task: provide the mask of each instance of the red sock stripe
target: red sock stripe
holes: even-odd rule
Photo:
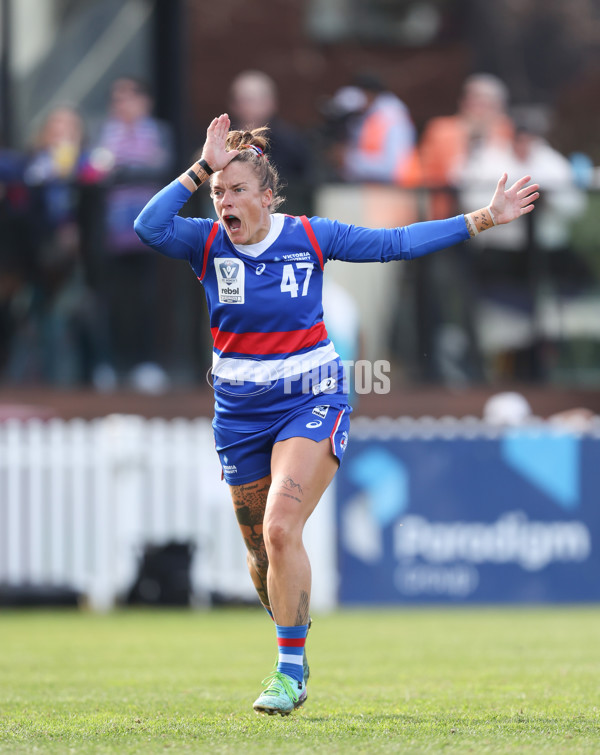
[[[306,638],[278,638],[278,646],[297,647],[305,647]]]

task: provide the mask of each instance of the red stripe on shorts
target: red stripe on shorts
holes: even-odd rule
[[[330,440],[334,457],[335,455],[335,441],[334,437],[339,427],[341,421],[342,415],[345,413],[343,408],[338,414],[334,427],[330,436]]]

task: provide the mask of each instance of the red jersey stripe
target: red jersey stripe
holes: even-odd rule
[[[314,249],[317,256],[319,260],[321,270],[325,269],[324,268],[324,264],[322,251],[313,230],[307,217],[302,215],[300,218],[310,242]]]
[[[298,647],[304,647],[307,638],[290,638],[278,637],[277,640],[279,646]]]
[[[216,221],[213,226],[205,244],[203,255],[203,263],[201,275],[198,280],[202,281],[205,275],[206,271],[207,263],[211,247],[215,237],[218,230],[218,224]]]
[[[328,337],[324,322],[320,321],[308,329],[289,331],[278,331],[266,333],[258,332],[237,333],[222,331],[217,328],[211,328],[215,347],[222,352],[234,352],[242,354],[257,355],[284,354],[290,353],[314,346]]]

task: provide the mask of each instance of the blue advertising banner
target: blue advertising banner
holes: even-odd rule
[[[524,428],[493,438],[480,437],[363,439],[352,437],[336,479],[338,543],[340,577],[339,598],[341,604],[358,603],[385,604],[436,602],[556,602],[600,600],[600,439],[535,428]]]

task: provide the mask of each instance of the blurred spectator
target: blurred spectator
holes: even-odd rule
[[[473,151],[457,175],[460,186],[459,211],[477,201],[483,202],[496,183],[498,175],[505,171],[511,180],[520,175],[534,176],[542,191],[542,198],[536,211],[536,217],[515,230],[505,227],[496,228],[488,239],[479,236],[472,240],[473,257],[479,298],[477,320],[482,350],[488,353],[506,373],[505,377],[526,379],[543,377],[544,368],[539,347],[542,337],[548,337],[553,328],[542,312],[556,311],[556,296],[563,293],[577,293],[588,278],[586,263],[575,256],[570,248],[571,223],[586,209],[587,195],[577,184],[571,162],[550,145],[544,135],[549,126],[547,114],[542,109],[530,108],[515,116],[515,133],[511,142],[500,144],[483,144]]]
[[[498,175],[506,171],[510,176],[533,175],[543,191],[543,201],[539,204],[536,216],[534,242],[544,249],[563,249],[569,242],[569,223],[584,212],[586,205],[586,193],[578,187],[573,166],[569,159],[553,148],[544,136],[549,127],[548,116],[543,110],[530,108],[515,116],[515,134],[509,142],[483,144],[472,151],[460,170],[456,172],[457,183],[461,188],[460,207],[470,207],[472,202],[485,197],[496,183]],[[515,233],[507,226],[497,229],[492,239],[478,238],[474,242],[514,251],[525,249],[527,242],[527,225],[523,224]]]
[[[531,406],[526,398],[520,393],[513,391],[507,391],[494,394],[487,399],[483,408],[483,420],[493,426],[506,429],[512,429],[525,426],[540,421],[533,413]],[[585,433],[592,429],[596,420],[596,415],[589,409],[585,407],[573,407],[550,415],[545,420],[558,431],[569,433]]]
[[[145,83],[133,77],[121,77],[114,81],[111,89],[109,115],[103,123],[92,156],[92,165],[103,167],[108,184],[106,195],[106,238],[103,265],[103,286],[108,314],[109,363],[98,371],[96,379],[99,388],[110,388],[117,380],[128,379],[136,389],[151,392],[162,390],[166,385],[166,375],[158,363],[157,330],[158,274],[157,259],[139,240],[133,230],[133,222],[142,208],[163,184],[166,176],[173,167],[173,142],[170,128],[152,116],[153,100]]]
[[[30,241],[28,217],[29,197],[23,183],[23,174],[25,163],[25,155],[18,151],[6,148],[0,143],[0,334],[0,375],[6,365],[15,326],[17,303],[33,276],[33,246]]]
[[[485,422],[498,427],[516,427],[522,425],[531,419],[533,416],[531,407],[527,399],[522,394],[515,391],[506,391],[494,394],[487,399],[483,408],[483,418]]]
[[[312,181],[311,155],[306,137],[297,129],[282,119],[278,112],[278,92],[274,80],[264,72],[256,70],[247,70],[238,74],[231,83],[229,94],[231,115],[234,128],[251,129],[269,125],[269,158],[277,168],[285,187],[286,202],[285,209],[291,214],[307,212],[307,201],[310,207],[310,193]]]
[[[356,76],[351,84],[338,90],[325,108],[325,115],[343,124],[338,143],[333,145],[333,160],[337,165],[341,179],[348,181],[379,182],[413,186],[419,183],[420,175],[417,165],[415,149],[416,131],[407,107],[396,95],[389,91],[378,77],[370,73],[361,73]]]
[[[479,73],[469,76],[464,82],[455,115],[433,117],[425,126],[419,147],[422,175],[424,184],[431,187],[445,187],[454,186],[462,168],[476,149],[506,144],[513,137],[513,124],[507,112],[508,91],[502,81],[490,74]],[[451,200],[442,194],[434,196],[431,209],[432,217],[445,217],[452,212]]]
[[[36,253],[26,282],[14,303],[15,329],[10,349],[7,372],[9,379],[20,383],[42,381],[57,385],[74,385],[89,379],[98,342],[97,329],[98,320],[94,300],[86,286],[78,222],[79,195],[78,183],[86,158],[84,147],[84,124],[78,112],[69,106],[60,106],[49,112],[35,136],[24,170],[24,180],[30,195],[30,218],[29,237]]]

